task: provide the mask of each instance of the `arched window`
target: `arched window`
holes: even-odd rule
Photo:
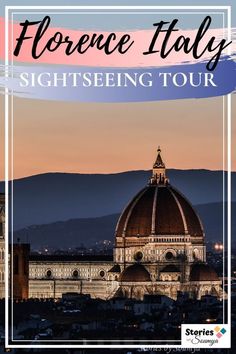
[[[104,269],[103,271],[102,269],[99,273],[99,274],[102,279],[105,275]]]
[[[194,259],[198,259],[199,257],[199,250],[198,249],[194,249],[193,253],[193,257]]]
[[[46,272],[46,276],[47,278],[51,278],[52,276],[52,272],[49,268]]]

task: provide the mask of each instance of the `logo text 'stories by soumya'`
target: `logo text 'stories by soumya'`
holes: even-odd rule
[[[182,345],[188,347],[192,348],[193,347],[198,348],[196,347],[203,348],[230,348],[230,338],[229,334],[228,325],[224,324],[205,324],[207,325],[199,324],[195,325],[189,324],[185,324],[181,326],[181,337]]]

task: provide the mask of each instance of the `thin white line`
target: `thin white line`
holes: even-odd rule
[[[224,9],[228,11],[228,15],[231,16],[231,6],[45,6],[44,9],[117,9],[158,9],[197,9]],[[230,199],[231,187],[229,182],[231,182],[231,141],[231,124],[228,125],[228,200],[228,238],[231,238],[231,230],[230,226],[231,218],[231,210]],[[5,53],[5,64],[8,68],[8,9],[42,9],[41,6],[5,6],[5,16],[6,20],[5,25],[5,38],[6,42]],[[8,159],[6,159],[5,164],[6,209],[6,216],[5,233],[8,239]],[[7,324],[8,306],[8,287],[6,284],[6,314],[5,318],[6,330],[6,340],[5,338],[6,348],[29,348],[22,345],[8,345],[8,328]],[[123,348],[123,346],[117,345],[110,346],[88,345],[77,346],[73,345],[68,345],[67,348],[94,348],[92,347],[101,348],[117,348]],[[5,88],[5,121],[8,117],[8,89]],[[31,345],[32,348],[62,348],[61,345]],[[227,95],[228,109],[228,119],[231,123],[231,95]],[[5,158],[8,157],[8,118],[7,120],[7,126],[5,123],[5,132],[7,139],[7,150],[5,142]],[[127,348],[146,348],[148,345],[126,345]],[[228,22],[228,37],[231,38],[231,18],[229,17]],[[229,275],[231,266],[230,262],[230,258],[228,255],[228,279],[230,279]],[[5,257],[5,266],[7,270],[7,276],[6,283],[8,283],[8,266],[8,262],[6,261],[7,257]],[[229,239],[228,241],[228,252],[231,251]],[[178,348],[183,346],[176,346],[170,345],[169,347]],[[228,323],[230,323],[230,316],[228,316]],[[5,249],[8,250],[8,241]],[[229,289],[231,290],[231,284],[228,284]],[[154,346],[158,348],[158,347],[162,348],[164,346]],[[228,312],[230,313],[230,308],[228,308]],[[228,46],[228,54],[230,50]]]
[[[80,14],[91,15],[112,14],[116,15],[118,14],[127,15],[146,14],[144,15],[159,14],[189,14],[193,15],[200,14],[209,14],[209,11],[203,12],[189,12],[183,11],[185,12],[180,11],[170,12],[159,12],[161,11],[155,12],[128,12],[123,12],[116,11],[118,12],[108,11],[104,12],[100,11],[93,12],[89,12],[81,11],[83,12],[73,11],[67,12],[64,11],[60,13],[59,11],[55,12],[54,12],[46,10],[44,11],[36,11],[30,12],[32,11],[26,12],[27,11],[21,12],[23,11],[12,12],[10,13],[17,14],[43,14],[47,13],[59,15],[66,14]],[[220,14],[224,14],[224,12],[220,11],[216,12],[210,12],[210,14],[214,14],[216,15]]]
[[[124,345],[67,345],[66,347],[59,345],[46,345],[48,346],[40,345],[33,345],[25,347],[24,345],[9,345],[5,348],[13,349],[14,348],[58,348],[62,349],[65,348],[78,348],[82,349],[84,348],[89,349],[95,348],[104,349],[121,348],[119,349],[130,348],[143,348],[147,349],[147,347],[158,348],[184,348],[180,345],[169,345],[168,347],[165,345],[152,345],[154,344],[146,345],[130,345],[126,344]]]
[[[116,340],[112,339],[96,340],[88,339],[82,340],[41,340],[40,338],[40,342],[76,342],[76,341],[79,342],[87,341],[92,342],[129,342],[137,342],[142,340],[129,340],[124,339]],[[145,342],[181,342],[181,340],[172,340],[165,339],[161,340],[145,340]],[[22,340],[18,339],[20,340],[13,340],[13,342],[32,342],[32,340]]]
[[[230,43],[231,39],[231,6],[228,6],[227,12],[228,18],[228,40]],[[231,55],[231,46],[228,46],[227,49],[228,55]]]
[[[228,96],[227,94],[228,112],[228,144],[228,163],[227,184],[228,188],[227,190],[228,204],[227,202],[228,211],[227,215],[228,239],[228,296],[228,322],[230,329],[231,327],[231,94],[229,94]]]
[[[225,100],[223,95],[223,128],[222,126],[223,133],[223,137],[222,141],[223,147],[223,164],[222,168],[223,178],[223,216],[222,214],[223,222],[223,247],[223,267],[222,271],[223,277],[222,285],[223,291],[223,312],[222,316],[223,320],[223,325],[225,322],[225,294],[224,290],[225,286],[225,266],[224,262],[225,262],[224,256],[225,248],[225,173],[224,169],[225,165],[224,163],[225,153],[225,107],[224,102]],[[223,12],[223,34],[222,34],[224,37],[225,23],[225,15]]]
[[[224,290],[225,286],[225,268],[224,264],[225,260],[224,261],[225,243],[225,169],[224,171],[225,167],[225,98],[223,95],[223,127],[222,125],[223,135],[222,139],[223,141],[223,164],[222,168],[223,178],[223,215],[222,214],[223,222],[223,267],[222,271],[223,275],[223,280],[222,284],[223,292],[223,325],[225,322],[225,294]]]
[[[70,10],[76,9],[80,9],[91,10],[89,9],[100,10],[114,10],[112,9],[119,10],[142,10],[169,9],[173,10],[186,9],[191,10],[198,9],[202,9],[225,10],[229,10],[230,6],[194,6],[190,5],[184,6],[115,6],[111,5],[113,6],[43,6],[43,8],[48,9],[72,9]],[[11,5],[13,6],[6,6],[6,9],[33,9],[31,10],[37,9],[42,10],[42,6],[15,6]]]
[[[8,107],[8,96],[9,92],[6,84],[5,91],[5,346],[7,347],[9,341],[8,320],[9,315],[8,300],[9,277],[8,266],[8,256],[9,252],[8,247],[8,221],[9,217],[8,212],[9,207],[8,198],[9,194],[8,185],[8,177],[9,179],[8,172],[8,133],[9,135],[8,126],[8,116],[9,112]],[[9,9],[5,8],[5,79],[8,80],[8,10]]]
[[[228,292],[229,296],[228,301],[228,321],[229,327],[231,332],[231,119],[231,94],[227,94],[228,112],[228,124],[227,128],[228,140],[228,149],[227,153],[228,157],[227,163],[228,162],[227,171],[228,169],[227,180],[227,190],[228,194],[227,195],[228,199],[227,206],[228,211],[227,216],[228,246]],[[231,39],[231,6],[229,6],[228,9],[228,40],[230,43]],[[228,55],[231,55],[231,46],[228,46]],[[230,334],[229,339],[231,343],[231,333]]]
[[[11,309],[11,341],[13,338],[13,332],[14,334],[13,327],[14,320],[13,317],[13,311],[14,307],[13,300],[13,291],[14,287],[13,278],[13,224],[14,226],[13,219],[13,212],[14,208],[13,203],[13,192],[14,194],[13,187],[13,162],[14,157],[13,152],[14,150],[13,143],[14,138],[13,131],[13,88],[11,91],[11,172],[11,203],[11,253],[10,257],[11,261]],[[14,31],[13,30],[13,14],[11,14],[11,32],[12,30],[11,37],[11,49],[10,47],[11,55],[11,79],[13,79],[13,35]]]

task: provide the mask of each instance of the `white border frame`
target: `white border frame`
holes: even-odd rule
[[[5,240],[5,310],[5,347],[8,348],[148,348],[148,344],[144,345],[133,344],[115,345],[104,344],[102,345],[97,344],[81,345],[43,345],[39,344],[25,345],[15,345],[9,344],[9,330],[8,326],[9,312],[9,265],[8,261],[9,245],[8,243],[9,229],[8,225],[9,221],[9,189],[8,185],[9,181],[9,163],[8,159],[9,153],[9,124],[8,120],[9,112],[9,89],[5,86],[5,197],[6,205]],[[109,6],[5,6],[5,69],[5,79],[9,78],[8,71],[9,60],[8,57],[9,46],[8,21],[8,14],[9,10],[19,9],[36,10],[63,10],[67,9],[72,10],[163,10],[167,9],[174,10],[226,10],[227,14],[228,32],[228,41],[231,41],[231,6],[145,6],[114,6]],[[228,325],[231,330],[231,256],[231,232],[231,94],[227,94],[227,99],[227,209],[228,213],[227,218],[228,265],[228,296],[228,321]],[[151,344],[150,348],[183,348],[182,345],[167,345],[169,346]],[[232,54],[228,46],[228,55]],[[230,349],[231,336],[230,334],[229,347]]]

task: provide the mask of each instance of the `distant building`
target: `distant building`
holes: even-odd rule
[[[147,185],[134,197],[121,214],[115,232],[115,240],[114,257],[106,256],[57,256],[43,255],[39,256],[31,255],[29,259],[29,297],[38,298],[59,298],[65,293],[74,293],[89,294],[94,298],[108,299],[115,296],[129,298],[143,299],[145,295],[164,295],[175,300],[179,291],[186,293],[191,297],[199,299],[204,295],[216,295],[220,300],[223,296],[223,291],[221,287],[221,282],[216,273],[206,262],[205,236],[202,224],[192,205],[183,195],[170,184],[166,174],[166,168],[161,156],[161,150],[159,149],[153,168],[152,175]]]
[[[27,299],[29,296],[29,253],[30,249],[29,244],[22,244],[18,243],[13,245],[13,250],[12,265],[10,262],[10,257],[8,254],[9,266],[9,274],[12,279],[13,277],[13,287],[9,286],[9,295],[12,288],[13,292],[13,298],[18,299]],[[5,298],[5,256],[6,258],[5,249],[5,194],[0,193],[0,298]],[[11,277],[11,272],[13,273]]]

